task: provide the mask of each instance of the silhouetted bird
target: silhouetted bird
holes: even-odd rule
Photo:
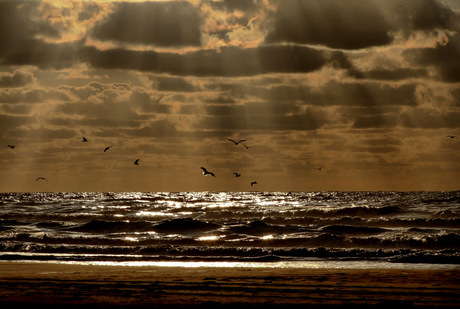
[[[234,177],[240,177],[241,175],[240,174],[235,172],[236,173],[232,173],[236,176]]]
[[[43,180],[47,182],[47,179],[43,177],[38,177],[36,180],[36,181]]]
[[[318,171],[321,171],[324,166],[322,166],[316,169],[320,170]]]
[[[236,141],[232,139],[227,139],[230,141],[231,141],[236,145],[237,145],[242,142],[246,141],[247,140],[242,140]]]
[[[15,147],[15,145],[8,145],[9,148],[14,149]]]
[[[244,144],[241,144],[247,149],[248,149],[250,148],[251,147]]]
[[[87,142],[88,140],[84,137],[83,136],[82,142]]]
[[[210,175],[214,177],[215,177],[215,174],[206,170],[206,168],[202,167],[201,168],[203,171],[203,175],[205,176]]]
[[[105,152],[111,148],[113,146],[109,146],[105,148],[104,151]]]
[[[139,160],[141,159],[136,159],[134,163],[132,164],[136,165],[139,165]]]
[[[453,135],[449,135],[446,137],[455,138],[457,137]]]
[[[258,183],[256,181],[252,181],[254,182],[251,182],[251,186],[255,185],[256,184]]]

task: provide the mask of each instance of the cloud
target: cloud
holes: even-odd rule
[[[458,17],[456,13],[438,1],[432,0],[410,0],[406,1],[388,0],[384,2],[377,0],[369,0],[364,2],[360,0],[343,1],[339,0],[314,0],[310,1],[296,0],[279,1],[278,9],[274,15],[274,26],[265,38],[265,43],[272,43],[291,42],[301,44],[323,45],[328,47],[347,50],[360,49],[377,46],[390,45],[398,32],[408,37],[412,35],[414,31],[437,31],[441,29],[451,29],[458,26]]]
[[[311,104],[328,106],[335,105],[360,106],[365,107],[378,107],[395,105],[398,106],[404,106],[406,105],[413,106],[417,104],[417,100],[415,94],[416,84],[411,83],[399,85],[382,84],[371,82],[361,82],[357,83],[347,82],[339,82],[331,81],[320,87],[312,89],[306,89],[305,96],[305,100]]]
[[[18,87],[14,88],[10,88],[0,89],[0,103],[29,103],[52,102],[65,102],[74,101],[75,99],[73,95],[64,90],[53,88],[21,88]]]
[[[353,124],[353,128],[359,129],[376,128],[381,128],[392,127],[396,126],[399,122],[399,116],[395,114],[391,115],[385,115],[379,114],[381,115],[364,116],[360,116],[355,120]]]
[[[32,73],[25,71],[18,70],[12,73],[6,72],[0,72],[0,87],[22,87],[32,83],[36,82],[36,78],[35,77]]]
[[[0,63],[7,65],[36,65],[42,68],[50,67],[53,68],[60,68],[69,67],[79,61],[78,52],[81,47],[80,42],[75,42],[59,44],[50,44],[37,37],[58,36],[57,32],[49,23],[47,19],[40,18],[40,2],[30,1],[0,1]]]
[[[240,49],[234,47],[222,48],[221,52],[213,50],[202,50],[185,54],[163,53],[148,51],[131,51],[120,49],[114,49],[102,51],[92,47],[87,48],[87,55],[89,63],[96,68],[113,69],[128,69],[180,75],[207,76],[247,76],[271,73],[302,73],[309,72],[319,69],[330,61],[330,56],[312,48],[297,46],[261,46],[257,48]]]
[[[107,19],[93,29],[93,35],[96,39],[138,44],[155,45],[165,47],[200,46],[201,42],[200,20],[199,15],[195,8],[190,3],[183,1],[173,2],[155,2],[133,3],[123,2],[118,4],[113,13],[109,15]]]
[[[442,44],[437,44],[437,46],[433,48],[427,48],[408,50],[405,52],[405,56],[413,61],[417,64],[423,66],[431,66],[437,69],[441,77],[444,81],[454,83],[460,81],[460,59],[458,55],[460,54],[460,34],[457,33],[453,35],[448,35],[447,41]]]
[[[312,130],[319,129],[328,122],[327,118],[325,113],[319,109],[315,108],[309,108],[294,114],[287,113],[287,111],[292,109],[297,110],[297,108],[285,108],[281,105],[273,104],[259,104],[269,111],[271,106],[278,109],[278,114],[276,111],[268,112],[261,112],[258,108],[255,114],[252,104],[242,108],[220,107],[218,112],[214,107],[208,108],[208,112],[211,111],[211,114],[202,118],[197,126],[198,129],[215,130],[225,130],[229,131],[238,130],[282,131],[287,130]],[[280,108],[284,110],[284,112],[279,113]]]
[[[392,39],[388,32],[393,28],[375,4],[368,0],[364,6],[362,1],[356,0],[345,1],[337,0],[315,0],[311,1],[293,0],[279,1],[279,6],[274,18],[274,27],[265,38],[265,43],[272,43],[291,42],[301,44],[312,44],[344,49],[356,49],[389,44]]]
[[[411,128],[440,129],[438,128],[460,128],[460,112],[456,111],[450,111],[446,113],[442,114],[437,111],[433,109],[423,108],[418,108],[414,109],[411,109],[405,112],[401,116],[401,123],[404,127]]]
[[[26,41],[32,39],[40,30],[39,23],[33,19],[30,18],[35,10],[37,10],[38,2],[6,1],[0,1],[0,57],[4,57],[20,50]]]
[[[199,89],[200,88],[194,85],[189,81],[183,78],[179,77],[166,77],[160,76],[162,77],[152,77],[151,79],[159,91],[164,91],[187,92],[191,92],[198,91]]]
[[[135,137],[144,137],[148,138],[155,137],[162,137],[166,138],[174,136],[177,136],[177,131],[175,125],[171,122],[167,120],[155,120],[157,121],[152,121],[145,125],[140,128],[129,128],[121,129],[120,132],[125,135]]]
[[[386,81],[395,81],[414,78],[422,78],[428,76],[428,70],[424,68],[396,68],[391,70],[390,69],[386,70],[378,69],[366,71],[360,71],[356,69],[352,69],[348,71],[349,75],[357,79],[377,80]]]

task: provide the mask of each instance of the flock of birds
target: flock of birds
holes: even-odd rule
[[[247,140],[239,140],[237,141],[233,139],[226,139],[229,141],[233,142],[236,146],[240,144],[244,146],[247,150],[250,147],[242,143],[246,141]],[[209,175],[213,177],[216,177],[214,173],[209,171],[204,167],[201,167],[204,176],[208,176]],[[235,177],[241,177],[241,174],[237,172],[234,172]],[[251,186],[253,186],[258,183],[256,181],[252,181],[251,184]]]
[[[232,139],[227,139],[232,142],[236,145],[238,145],[241,143],[247,150],[250,147],[242,143],[246,141],[247,140],[240,140],[236,141]],[[205,167],[201,167],[204,176],[206,176],[210,175],[214,177],[215,177],[215,173],[207,171]],[[48,182],[47,178],[39,176],[35,181],[44,181]],[[113,146],[106,146],[103,152],[105,152],[104,153],[111,149]],[[83,136],[81,141],[85,143],[89,141],[88,140],[87,138]],[[135,165],[139,165],[139,163],[140,159],[136,159],[133,163]],[[8,148],[13,149],[15,148],[15,145],[10,145],[9,143]],[[234,172],[235,177],[239,177],[242,175],[241,174]],[[251,185],[252,186],[258,183],[257,182],[252,180]]]
[[[247,150],[250,147],[242,143],[247,141],[245,140],[239,140],[237,141],[233,139],[226,139],[229,141],[233,142],[236,146],[240,144],[244,146]],[[213,172],[208,171],[205,167],[201,167],[204,176],[208,176],[209,175],[213,177],[217,177],[216,176]],[[48,182],[48,180],[44,177],[39,177],[35,180],[38,181],[44,181]],[[104,148],[104,153],[111,149],[114,146],[108,146]],[[15,149],[15,145],[13,145],[7,144],[8,148],[13,149]],[[139,165],[139,163],[140,159],[136,159],[133,164],[135,165]],[[458,137],[454,135],[448,135],[445,137],[448,137],[452,139]],[[238,172],[234,172],[235,177],[240,177],[242,176]],[[250,183],[252,187],[258,183],[255,180]],[[86,137],[82,137],[82,142],[88,142],[88,140]],[[321,171],[324,167],[325,166],[320,166],[322,167],[317,168],[317,170]]]

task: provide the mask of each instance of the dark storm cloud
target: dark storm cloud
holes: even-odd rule
[[[447,82],[460,82],[460,36],[458,33],[452,36],[448,36],[448,41],[444,44],[440,44],[435,48],[426,48],[406,51],[405,54],[409,59],[413,59],[417,64],[424,66],[434,66],[438,71],[442,79]]]
[[[48,37],[59,37],[59,33],[48,21],[43,19],[38,16],[40,2],[30,1],[0,1],[0,63],[7,65],[36,65],[42,68],[62,68],[69,67],[76,63],[79,59],[78,52],[81,47],[80,42],[56,44],[46,43],[34,37],[40,35]]]
[[[221,52],[210,50],[204,50],[185,54],[161,53],[146,51],[130,51],[119,49],[100,51],[94,48],[87,48],[87,56],[90,63],[93,67],[108,69],[112,68],[159,72],[180,75],[207,76],[248,76],[269,73],[300,73],[311,72],[319,69],[331,60],[330,56],[320,51],[306,47],[296,46],[262,46],[257,48],[240,49],[232,47],[223,48]]]
[[[12,73],[1,73],[0,71],[0,87],[21,87],[31,83],[35,81],[35,78],[32,73],[19,71],[16,71]]]
[[[95,28],[93,33],[96,38],[102,40],[108,40],[140,44],[149,44],[166,47],[179,46],[200,46],[201,42],[200,19],[197,11],[189,2],[155,2],[133,3],[119,3],[113,13],[101,24]]]
[[[80,42],[63,43],[59,44],[46,43],[38,40],[25,40],[19,49],[7,55],[2,62],[4,65],[35,65],[41,68],[48,69],[62,69],[71,67],[81,61],[80,56],[80,51],[82,47]]]
[[[38,2],[6,1],[0,1],[0,56],[3,57],[11,54],[19,50],[23,47],[24,42],[30,39],[39,32],[39,27],[37,27],[37,23],[30,18],[31,13],[35,10],[37,10]]]
[[[334,48],[355,49],[388,44],[392,41],[388,32],[392,27],[385,19],[381,12],[372,2],[357,0],[344,1],[340,0],[315,0],[311,1],[295,0],[279,1],[278,10],[275,15],[274,29],[265,37],[265,43],[292,42],[302,44],[316,44],[328,46]]]
[[[354,69],[349,70],[348,73],[351,76],[357,79],[368,79],[373,80],[392,81],[396,81],[405,79],[425,77],[428,75],[427,69],[421,68],[397,68],[392,70],[379,70],[361,71]]]
[[[383,2],[379,0],[350,0],[346,1],[338,0],[288,0],[279,2],[279,6],[274,16],[274,26],[265,39],[265,43],[292,42],[302,44],[312,44],[347,50],[386,45],[393,41],[393,33],[400,32],[409,36],[414,30],[433,31],[440,29],[450,29],[458,26],[457,14],[437,1],[433,0],[387,0]]]

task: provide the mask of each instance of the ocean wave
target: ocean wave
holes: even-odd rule
[[[206,222],[190,218],[180,218],[178,219],[167,220],[153,226],[152,229],[157,232],[168,233],[186,233],[195,231],[196,232],[203,232],[216,229],[221,226],[218,224]]]
[[[355,234],[353,235],[360,234],[379,234],[388,231],[387,229],[376,227],[357,226],[343,225],[329,225],[331,226],[326,226],[321,228],[322,231],[325,231],[334,234]]]
[[[111,221],[93,220],[89,222],[78,226],[66,228],[69,231],[83,232],[90,233],[112,233],[131,232],[138,231],[142,232],[145,231],[152,230],[152,223],[143,221],[130,222],[118,221]]]
[[[0,253],[12,259],[19,259],[22,255],[41,256],[46,259],[54,257],[69,259],[132,259],[136,260],[207,259],[237,260],[252,259],[262,261],[281,259],[376,259],[409,260],[427,263],[447,257],[446,261],[454,261],[460,252],[460,192],[294,192],[290,194],[283,192],[194,192],[159,193],[120,192],[108,193],[22,193],[0,194],[2,206],[0,210]]]

